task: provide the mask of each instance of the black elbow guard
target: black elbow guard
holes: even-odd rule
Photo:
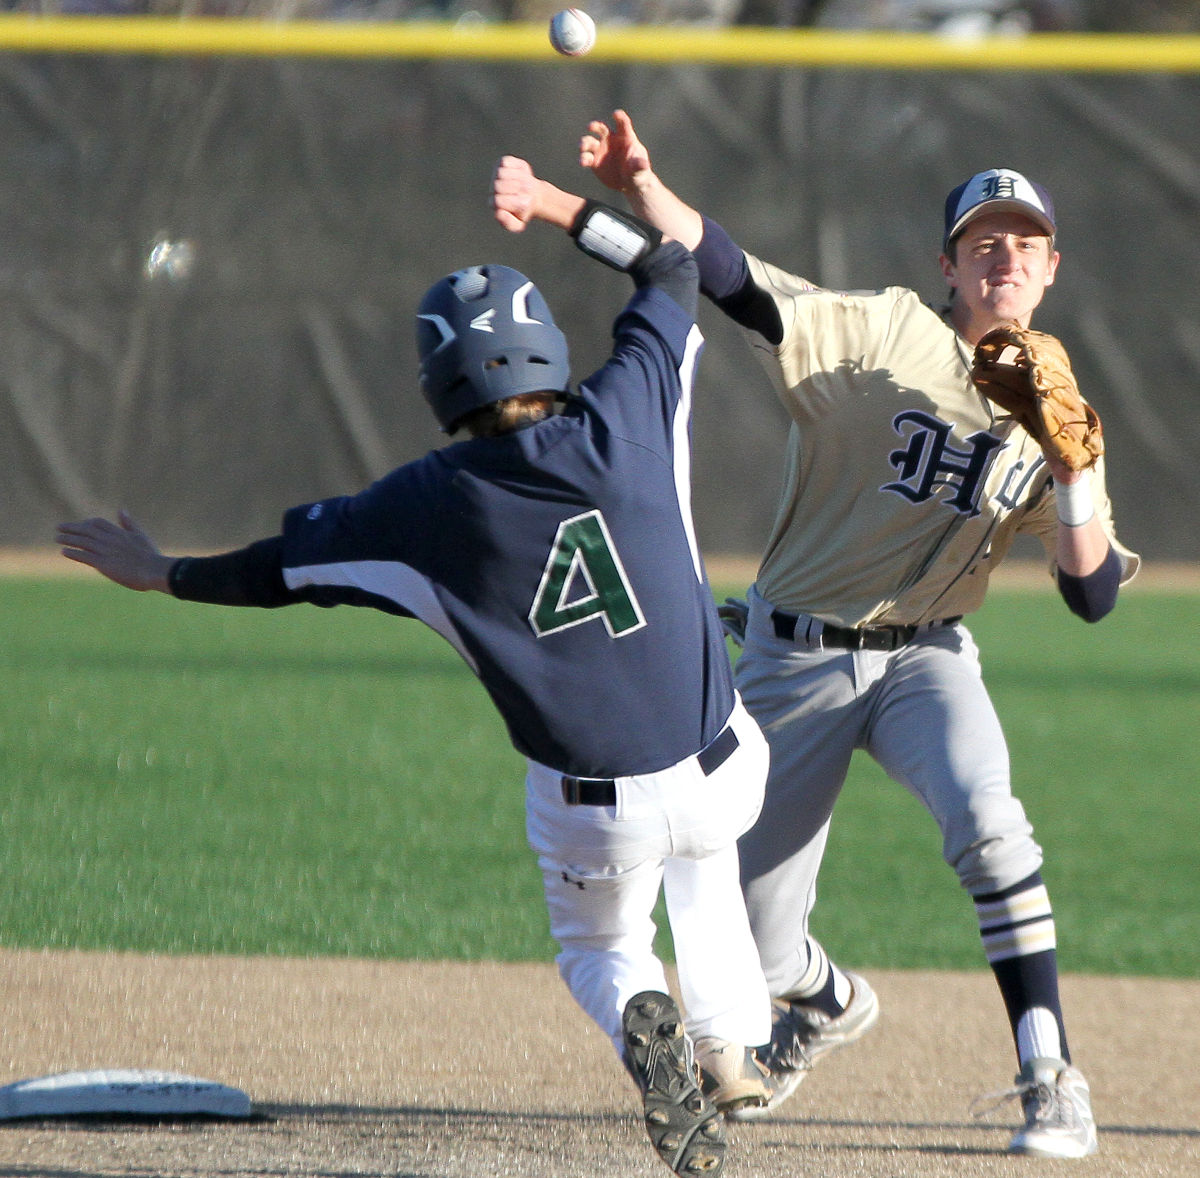
[[[638,217],[593,200],[588,200],[568,232],[583,252],[619,271],[626,272],[662,242],[662,233]]]
[[[1059,570],[1057,576],[1059,592],[1071,611],[1088,622],[1097,622],[1107,615],[1115,605],[1119,589],[1122,566],[1120,558],[1111,545],[1105,559],[1095,572],[1083,577],[1077,577]]]

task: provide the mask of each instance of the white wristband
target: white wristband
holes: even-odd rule
[[[1095,511],[1091,490],[1091,471],[1084,471],[1075,483],[1067,484],[1055,483],[1057,518],[1065,525],[1075,527],[1084,525],[1094,516]]]

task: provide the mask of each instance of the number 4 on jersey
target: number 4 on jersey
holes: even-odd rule
[[[535,633],[541,637],[596,619],[602,619],[611,637],[620,637],[644,627],[645,619],[625,572],[601,512],[594,510],[561,522],[529,615],[529,621]],[[581,594],[579,583],[581,576],[587,585]]]

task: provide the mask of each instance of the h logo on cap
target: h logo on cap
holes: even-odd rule
[[[1010,175],[1001,174],[987,177],[984,181],[982,189],[982,200],[988,200],[1006,198],[1010,199],[1016,197],[1016,185],[1014,180]]]
[[[1030,218],[1050,237],[1056,233],[1053,204],[1046,189],[1017,172],[1007,169],[993,169],[976,174],[953,190],[946,198],[944,246],[960,233],[969,222],[980,216],[993,211],[1013,211]]]

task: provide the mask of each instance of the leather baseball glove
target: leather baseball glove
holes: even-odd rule
[[[1047,453],[1075,472],[1091,468],[1104,451],[1101,423],[1097,414],[1080,395],[1067,354],[1057,337],[1025,328],[1014,322],[988,331],[976,345],[971,375],[980,392],[1022,424]]]

